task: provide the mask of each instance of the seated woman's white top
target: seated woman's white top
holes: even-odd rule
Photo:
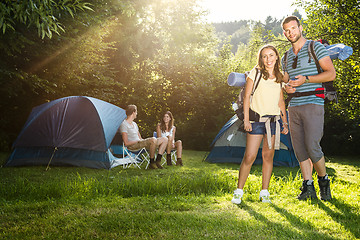
[[[173,134],[174,126],[169,130],[171,131],[164,131],[166,132],[162,131],[161,132],[161,137],[167,137],[171,136],[169,137],[173,136]]]

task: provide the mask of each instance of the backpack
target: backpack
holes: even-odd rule
[[[239,98],[237,102],[237,105],[234,109],[234,105],[233,107],[239,120],[241,121],[239,128],[239,130],[245,132],[244,127],[244,112],[243,105],[244,101],[245,89],[246,83],[241,89],[240,91]],[[256,73],[252,90],[250,98],[250,103],[254,93],[258,86],[262,75],[261,71],[257,68],[254,69],[256,69]],[[253,121],[254,121],[259,118],[259,114],[258,114],[249,108],[249,119]]]
[[[333,81],[328,81],[330,82],[323,82],[322,84],[322,88],[318,88],[314,91],[302,92],[297,92],[290,94],[288,94],[288,97],[285,102],[286,106],[290,100],[294,97],[298,97],[305,96],[315,95],[324,99],[326,104],[328,102],[334,101],[338,104],[337,94],[336,90],[333,85]],[[310,63],[312,58],[313,59],[316,65],[318,73],[324,72],[323,71],[320,66],[319,61],[315,53],[314,47],[315,41],[312,40],[308,45],[308,52],[309,58],[308,62]],[[290,50],[289,50],[285,52],[283,60],[284,62],[284,69],[286,69],[288,61],[288,54]],[[320,43],[326,44],[328,42],[321,39]]]

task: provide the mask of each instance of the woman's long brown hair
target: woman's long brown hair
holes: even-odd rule
[[[277,83],[281,83],[283,80],[283,75],[281,71],[280,70],[280,63],[281,59],[277,50],[274,46],[270,45],[265,45],[259,50],[258,57],[258,65],[257,65],[260,69],[262,73],[264,79],[267,80],[269,77],[269,73],[266,69],[261,55],[263,50],[268,48],[272,50],[276,53],[277,59],[274,67],[274,71]]]
[[[174,122],[174,118],[171,112],[169,111],[167,111],[163,116],[161,119],[160,124],[160,128],[162,132],[166,132],[166,131],[171,129],[173,126]],[[163,119],[164,119],[164,117],[167,113],[170,117],[169,126],[168,125],[169,129],[166,129],[166,125]]]

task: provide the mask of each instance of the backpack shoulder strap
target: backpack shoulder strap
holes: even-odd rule
[[[314,61],[316,65],[318,73],[321,73],[322,71],[322,70],[319,63],[318,59],[315,53],[314,47],[315,43],[315,41],[311,40],[309,44],[308,45],[308,51],[309,59],[309,63],[311,62],[311,58],[315,60]]]
[[[287,67],[288,61],[288,56],[289,50],[285,52],[283,59],[284,67],[283,71],[285,72]]]
[[[260,80],[262,76],[262,74],[260,70],[261,69],[255,68],[256,69],[256,73],[254,81],[254,83],[251,95],[253,95],[259,84]]]

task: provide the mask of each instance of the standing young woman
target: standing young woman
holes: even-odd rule
[[[278,51],[272,45],[266,45],[260,49],[258,56],[258,63],[248,76],[246,82],[244,100],[244,128],[247,133],[245,153],[240,166],[239,173],[238,187],[234,192],[232,203],[240,204],[243,196],[243,188],[257,155],[261,143],[263,140],[262,157],[263,161],[262,170],[262,189],[259,196],[262,202],[271,202],[268,189],[273,167],[273,160],[275,148],[278,148],[280,140],[280,117],[282,121],[283,128],[281,133],[288,134],[288,127],[286,115],[285,106],[281,85],[283,79],[283,75],[280,70],[280,59]],[[250,99],[256,73],[256,68],[259,69],[262,75],[257,88],[252,97]]]
[[[171,158],[171,150],[176,149],[177,159],[176,165],[183,166],[182,157],[182,141],[178,139],[175,143],[175,138],[176,128],[174,125],[174,119],[172,113],[168,110],[163,116],[163,117],[160,122],[157,126],[156,133],[157,131],[157,136],[166,137],[168,138],[168,144],[166,149],[167,155],[166,154],[167,160],[167,165],[172,165]]]

